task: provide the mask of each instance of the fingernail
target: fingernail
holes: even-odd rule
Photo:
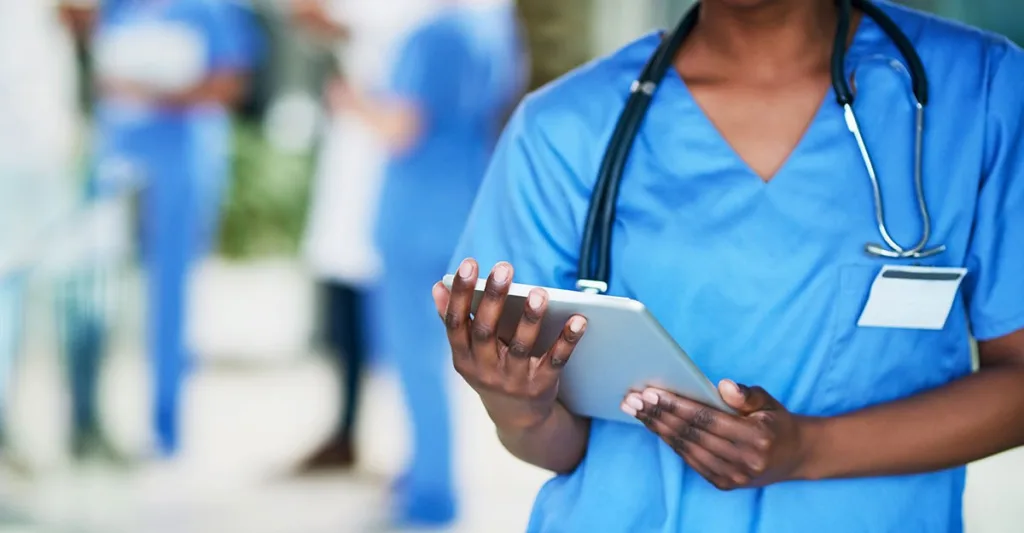
[[[493,272],[493,280],[497,283],[501,285],[505,284],[509,278],[509,271],[508,266],[503,264],[498,264],[495,268]]]
[[[626,414],[631,417],[635,417],[637,415],[638,411],[631,406],[626,403],[622,403],[620,407],[622,411]]]
[[[644,403],[640,396],[635,394],[631,394],[625,399],[625,404],[631,408],[635,411],[641,411],[644,407]]]
[[[652,390],[646,390],[643,394],[643,399],[648,403],[654,405],[658,405],[659,401],[659,397],[657,393]]]
[[[536,293],[530,293],[528,300],[528,305],[532,310],[539,311],[540,308],[543,302],[543,298],[540,294]]]
[[[726,385],[733,388],[734,392],[740,395],[745,395],[748,389],[744,386],[740,385],[732,380],[727,379],[723,380]]]
[[[463,261],[459,268],[458,273],[461,278],[466,279],[470,278],[473,274],[474,270],[474,266],[472,262],[468,259]]]
[[[570,331],[574,334],[578,334],[582,332],[585,328],[586,322],[583,318],[579,317],[573,317],[570,322],[569,327]]]

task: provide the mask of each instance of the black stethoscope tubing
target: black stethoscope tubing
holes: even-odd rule
[[[610,276],[610,256],[612,231],[619,188],[631,150],[658,86],[674,63],[677,54],[699,20],[700,8],[699,2],[690,10],[670,36],[662,42],[630,89],[630,95],[616,125],[605,153],[593,191],[582,238],[577,276],[577,289],[590,292],[607,293]],[[847,42],[852,21],[852,9],[856,8],[872,19],[892,41],[906,61],[912,78],[913,92],[918,104],[923,108],[928,102],[928,80],[922,61],[908,38],[890,17],[869,0],[838,0],[839,10],[836,36],[831,59],[831,72],[833,89],[840,106],[852,106],[855,96],[845,75]]]

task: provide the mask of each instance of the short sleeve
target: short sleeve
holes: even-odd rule
[[[1024,328],[1024,52],[1007,42],[993,49],[994,61],[989,89],[985,163],[967,260],[968,274],[964,288],[973,335],[981,341],[1004,336]]]
[[[208,64],[211,71],[235,71],[252,69],[258,61],[262,53],[262,37],[256,14],[248,0],[223,0],[212,2],[206,0],[205,13],[202,22],[208,45]]]
[[[515,281],[527,284],[569,289],[574,288],[579,232],[579,216],[586,208],[585,186],[577,179],[572,164],[557,151],[551,139],[532,121],[527,118],[528,100],[517,108],[501,137],[491,163],[482,184],[449,270],[454,273],[463,258],[473,257],[485,272],[499,261],[508,261],[515,268]]]
[[[414,33],[401,48],[391,79],[389,89],[393,96],[412,103],[433,122],[455,115],[466,102],[468,83],[472,76],[470,70],[476,67],[468,38],[454,24],[436,23]]]

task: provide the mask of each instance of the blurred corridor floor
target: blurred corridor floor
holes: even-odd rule
[[[217,413],[215,402],[237,406],[240,387],[226,376],[196,379],[194,407],[187,449],[181,458],[166,464],[155,463],[124,471],[89,464],[55,472],[33,481],[15,479],[0,489],[0,533],[359,533],[379,530],[388,478],[399,467],[405,440],[395,388],[389,379],[376,379],[371,385],[372,402],[368,402],[362,439],[363,465],[357,474],[292,477],[280,466],[277,474],[269,472],[267,455],[242,454],[258,437],[264,450],[279,448],[278,456],[296,452],[296,437],[280,419],[254,433],[194,422],[204,417],[200,404]],[[461,533],[511,533],[524,531],[529,506],[545,475],[516,461],[503,452],[481,410],[472,401],[472,393],[460,387],[459,472],[462,483],[462,522],[447,531]],[[1016,452],[976,465],[971,472],[968,500],[968,533],[1018,533],[1024,529],[1024,513],[1019,504],[1024,498],[1020,476],[1024,471],[1024,453]],[[258,396],[283,398],[291,394],[287,374],[262,383],[253,376],[248,400],[258,404]]]
[[[367,382],[359,433],[360,468],[356,475],[294,476],[291,469],[331,431],[341,398],[333,370],[303,347],[307,335],[311,293],[307,281],[293,266],[278,264],[239,272],[207,271],[196,310],[203,328],[198,344],[233,357],[204,355],[188,382],[184,411],[183,448],[179,457],[167,463],[144,460],[148,444],[148,376],[137,346],[137,336],[128,331],[105,368],[100,402],[107,430],[118,449],[142,460],[137,466],[115,467],[99,464],[69,465],[63,455],[67,409],[60,368],[44,326],[33,334],[20,369],[10,417],[12,448],[20,463],[29,466],[31,477],[0,468],[0,533],[359,533],[377,530],[386,504],[385,491],[391,476],[400,471],[408,445],[403,400],[393,379],[386,373],[377,373]],[[453,408],[457,414],[456,462],[461,489],[462,520],[449,533],[522,533],[534,496],[548,475],[514,460],[501,447],[475,394],[454,378]],[[1024,449],[971,466],[966,499],[967,533],[1022,533],[1024,523]],[[229,338],[215,339],[215,332],[230,332]],[[270,346],[263,355],[247,353]]]
[[[357,473],[296,476],[288,468],[313,447],[329,426],[333,404],[321,394],[307,394],[309,388],[325,387],[322,378],[330,369],[315,361],[292,368],[261,371],[211,370],[192,379],[182,455],[169,462],[155,462],[122,469],[98,463],[55,467],[32,479],[0,473],[5,482],[0,491],[0,533],[357,533],[380,530],[389,480],[401,467],[406,441],[401,399],[391,379],[385,375],[370,381],[360,440],[361,463]],[[459,472],[462,488],[462,521],[447,532],[522,532],[534,495],[546,476],[504,454],[481,409],[472,402],[471,392],[460,387]],[[138,374],[125,365],[115,382],[127,383]],[[115,433],[137,433],[143,429],[121,427]],[[284,404],[288,409],[263,409],[271,403]],[[132,440],[122,436],[120,447]]]

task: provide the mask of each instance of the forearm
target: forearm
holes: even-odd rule
[[[161,104],[173,107],[184,107],[201,104],[215,104],[229,107],[237,104],[243,95],[247,76],[238,72],[222,72],[210,76],[199,84],[192,88],[176,94],[162,95],[159,99]]]
[[[59,14],[61,20],[70,31],[76,40],[81,43],[88,42],[95,24],[95,20],[97,5],[93,2],[76,2],[64,1],[58,3]]]
[[[331,41],[338,41],[347,39],[349,36],[349,29],[345,26],[325,17],[316,17],[308,16],[306,17],[297,17],[298,22],[306,32],[320,39]]]
[[[809,422],[810,456],[798,478],[819,479],[901,475],[936,471],[966,464],[1024,444],[1024,365],[1007,365],[989,368],[940,388],[903,400],[830,419],[818,419]]]
[[[558,404],[550,416],[539,426],[527,429],[516,429],[497,427],[498,436],[505,448],[514,456],[537,467],[562,474],[569,473],[575,470],[585,456],[590,430],[590,420],[574,415]]]
[[[386,99],[376,99],[366,96],[360,96],[347,108],[356,114],[362,121],[368,125],[385,144],[390,152],[398,154],[410,149],[418,140],[421,129],[421,117],[415,106],[402,102]]]

